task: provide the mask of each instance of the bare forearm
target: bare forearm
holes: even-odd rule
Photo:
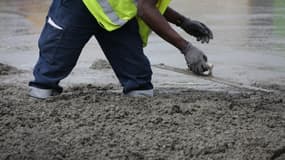
[[[181,50],[185,48],[186,45],[187,47],[187,41],[176,32],[169,24],[166,18],[162,15],[160,13],[156,7],[155,6],[155,0],[139,0],[138,7],[138,12],[139,16],[143,19],[145,23],[149,25],[149,27],[161,37],[176,47]]]
[[[173,9],[169,7],[168,7],[165,13],[164,12],[164,16],[167,20],[169,22],[178,26],[182,25],[181,24],[185,19],[185,17]]]

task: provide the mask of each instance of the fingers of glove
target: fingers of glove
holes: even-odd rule
[[[205,24],[201,23],[202,26],[207,30],[208,34],[207,34],[209,38],[209,39],[213,39],[214,37],[213,38],[213,33]]]
[[[193,71],[194,73],[199,75],[203,73],[203,69],[201,63],[197,64],[197,65],[193,67]]]
[[[199,73],[199,69],[197,64],[195,65],[190,65],[190,69],[193,73],[197,73],[198,74]]]
[[[205,40],[206,43],[209,43],[210,39],[209,37],[206,37]]]
[[[209,28],[208,30],[207,26],[200,22],[196,22],[198,23],[199,32],[200,31],[202,35],[206,36],[207,34],[207,37],[210,33],[209,32]]]
[[[206,26],[201,23],[202,22],[196,21],[192,21],[193,25],[193,29],[195,25],[195,30],[198,30],[196,31],[200,33],[200,35],[208,35],[208,31],[207,28],[203,27]]]
[[[201,64],[201,66],[203,71],[202,72],[208,71],[209,70],[209,66],[205,63]]]
[[[203,59],[205,63],[208,61],[207,58],[207,56],[205,55],[203,55]]]
[[[203,66],[202,68],[202,64],[198,64],[197,68],[197,72],[198,74],[202,74],[204,71]]]
[[[187,64],[188,67],[190,71],[194,72],[192,73],[197,73],[197,66],[196,68],[197,64],[193,65],[195,64]]]
[[[196,39],[198,42],[201,41],[201,37],[197,37]]]
[[[207,57],[208,56],[204,55],[203,54],[201,62],[199,64],[201,67],[202,72],[208,71],[209,69],[209,67],[207,63]]]
[[[204,44],[205,42],[204,38],[205,37],[201,38],[201,43]]]
[[[201,38],[201,42],[202,44],[205,43],[209,43],[209,37],[207,36],[203,36],[205,37]]]
[[[200,35],[203,35],[204,36],[209,34],[207,29],[203,27],[205,26],[202,25],[198,25],[200,26],[199,29]]]
[[[202,75],[204,72],[209,70],[208,65],[207,67],[206,63],[201,63],[203,62],[199,63],[195,65],[188,65],[188,68],[194,73],[200,75]]]

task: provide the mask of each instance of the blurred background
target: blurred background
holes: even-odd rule
[[[213,30],[214,36],[214,40],[207,44],[200,44],[193,38],[186,34],[182,30],[177,29],[178,32],[202,50],[208,55],[209,62],[215,65],[214,75],[220,77],[230,80],[247,84],[263,83],[266,84],[285,84],[285,0],[198,0],[172,0],[171,7],[188,17],[203,22]],[[19,68],[31,71],[37,59],[38,54],[37,41],[51,0],[0,0],[0,63],[10,64]],[[183,57],[178,50],[165,42],[155,34],[152,34],[149,45],[145,50],[153,65],[163,63],[181,68],[185,68],[185,62]],[[74,71],[77,75],[88,73],[90,71],[80,72],[76,72],[85,70],[97,59],[104,59],[104,55],[94,37],[86,46]],[[178,80],[176,76],[172,81]]]

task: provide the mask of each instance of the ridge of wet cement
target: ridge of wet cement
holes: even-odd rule
[[[3,75],[9,75],[13,74],[22,73],[22,71],[14,67],[4,64],[0,63],[0,76]]]

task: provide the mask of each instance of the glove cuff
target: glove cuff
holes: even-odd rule
[[[188,18],[183,16],[182,16],[178,18],[177,19],[177,20],[175,24],[176,26],[181,27],[182,27],[182,26],[186,20]]]
[[[192,43],[188,42],[186,46],[186,47],[181,50],[181,53],[185,55],[193,46]]]
[[[180,22],[180,24],[178,26],[182,28],[185,28],[187,24],[187,23],[191,21],[191,19],[187,17],[183,17],[179,20]]]

